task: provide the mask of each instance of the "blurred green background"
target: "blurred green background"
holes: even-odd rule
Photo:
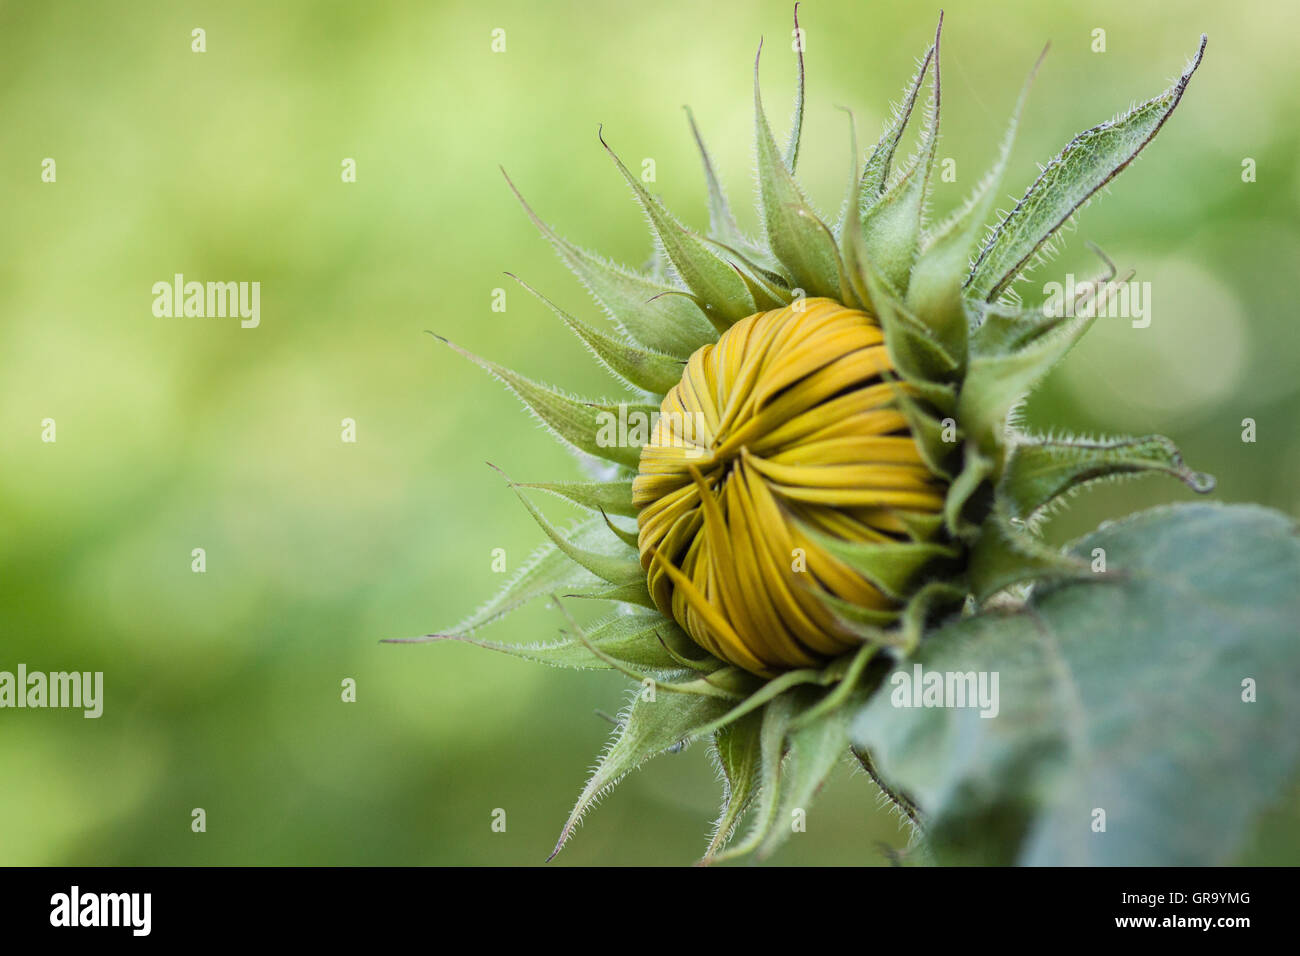
[[[793,79],[789,2],[184,3],[7,3],[0,7],[0,245],[0,669],[103,670],[107,696],[101,720],[66,711],[0,711],[0,864],[540,864],[610,728],[593,711],[617,709],[626,694],[621,677],[546,669],[464,646],[380,646],[377,641],[448,627],[500,585],[490,552],[503,547],[514,570],[542,536],[485,460],[526,481],[577,475],[577,467],[496,383],[422,333],[428,328],[526,373],[592,395],[614,390],[553,316],[501,275],[508,268],[584,318],[599,313],[523,216],[496,168],[502,163],[540,213],[575,241],[638,265],[650,249],[642,218],[596,140],[597,123],[630,166],[655,158],[658,192],[690,223],[706,219],[700,171],[680,105],[691,104],[739,208],[751,197],[751,64],[760,35],[769,38],[762,76],[774,125],[783,126]],[[1154,285],[1151,328],[1101,321],[1028,408],[1029,422],[1078,431],[1165,432],[1220,482],[1216,497],[1300,511],[1300,392],[1296,383],[1300,77],[1294,3],[954,2],[946,3],[942,157],[956,159],[957,183],[936,183],[934,211],[950,210],[989,164],[1023,76],[1047,40],[1053,47],[1033,92],[1006,189],[1017,194],[1071,135],[1166,87],[1206,31],[1210,48],[1178,114],[1031,285],[1097,270],[1084,238]],[[801,174],[815,203],[834,209],[848,168],[845,105],[868,145],[932,35],[936,9],[922,3],[805,2],[809,101]],[[719,792],[702,746],[643,768],[593,812],[558,864],[676,864],[698,856]],[[778,863],[880,864],[905,837],[864,776],[845,771],[831,783]],[[192,279],[262,282],[261,327],[245,331],[236,319],[154,318],[151,285],[180,271]],[[1048,531],[1062,541],[1108,517],[1191,494],[1152,478],[1085,494]],[[1295,861],[1300,850],[1294,792],[1246,858]],[[555,634],[557,613],[537,606],[493,628],[487,637],[525,641]],[[207,833],[190,832],[192,808],[207,810]],[[1257,420],[1258,443],[1239,440],[1244,417]],[[340,441],[341,419],[356,419],[358,442]],[[194,547],[206,548],[207,573],[190,572]],[[57,183],[41,183],[43,158],[57,160]],[[357,703],[340,702],[345,677],[358,681]],[[42,419],[57,420],[57,443],[41,442]],[[1242,158],[1257,161],[1258,182],[1242,183]],[[490,52],[492,29],[506,30],[506,53]],[[192,29],[205,29],[207,53],[191,52]],[[496,807],[508,811],[507,833],[489,828]],[[346,157],[356,158],[357,183],[340,182]],[[496,287],[507,288],[507,311],[490,311]],[[1106,53],[1091,52],[1095,27],[1107,31]]]

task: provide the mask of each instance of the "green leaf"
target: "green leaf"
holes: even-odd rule
[[[967,434],[975,439],[981,451],[991,455],[1005,444],[1007,415],[1073,346],[1095,321],[1095,316],[1085,315],[1070,318],[1053,326],[1016,351],[1002,354],[972,356],[959,398],[957,417]]]
[[[710,321],[719,332],[755,311],[754,304],[744,282],[733,265],[716,254],[705,239],[683,225],[643,188],[601,136],[601,142],[633,191],[638,201],[646,213],[663,249],[680,277]]]
[[[588,591],[570,592],[562,596],[593,600],[601,600],[618,602],[652,609],[656,609],[644,577],[638,580],[624,585],[598,587]]]
[[[548,596],[558,590],[595,586],[601,582],[593,574],[575,563],[552,543],[547,543],[535,552],[497,594],[480,608],[443,633],[461,635],[467,635],[541,596]],[[577,525],[571,534],[571,540],[583,547],[610,547],[610,536],[599,516],[594,516]]]
[[[1203,34],[1197,53],[1172,88],[1109,122],[1103,123],[1078,135],[1045,169],[1010,213],[1003,219],[985,244],[969,276],[966,295],[976,299],[994,300],[1040,258],[1046,244],[1097,191],[1127,167],[1154,137],[1177,106],[1202,57],[1207,41]]]
[[[557,482],[520,482],[517,487],[540,489],[555,494],[590,510],[630,517],[637,516],[637,510],[632,501],[632,479],[618,479],[607,481]]]
[[[781,769],[786,747],[786,736],[792,720],[797,714],[795,694],[787,693],[777,697],[761,709],[760,743],[757,804],[754,808],[750,829],[743,842],[713,856],[711,861],[725,861],[743,856],[758,848],[766,838],[774,826],[779,825],[778,816],[781,794]]]
[[[974,443],[967,442],[962,468],[950,487],[944,504],[944,524],[954,537],[963,540],[970,540],[978,536],[992,496],[985,491],[987,481],[993,474],[995,467],[993,460],[981,453]]]
[[[561,237],[538,217],[506,175],[507,182],[532,222],[550,243],[564,262],[608,313],[612,321],[633,340],[646,347],[682,359],[688,358],[696,349],[715,340],[716,336],[699,307],[689,297],[664,294],[679,290],[646,278],[576,246]]]
[[[1161,472],[1177,478],[1194,491],[1204,494],[1213,490],[1215,483],[1211,476],[1193,471],[1186,465],[1176,445],[1163,435],[1149,435],[1140,437],[1119,437],[1094,440],[1020,436],[1011,449],[998,492],[1007,505],[1011,517],[1029,522],[1066,496],[1094,481]]]
[[[893,112],[893,116],[865,164],[862,173],[858,209],[861,214],[867,213],[878,200],[887,183],[895,153],[912,115],[923,81],[936,50],[932,45],[924,55],[912,81],[906,89],[902,102]]]
[[[796,2],[793,13],[794,35],[798,42],[793,44],[797,59],[797,81],[792,122],[784,157],[784,165],[792,174],[796,169],[800,146],[805,102],[805,77],[803,36],[798,17],[799,3]]]
[[[938,139],[941,101],[940,42],[943,18],[941,13],[930,60],[933,73],[933,99],[923,144],[914,162],[894,185],[888,188],[862,217],[864,243],[868,259],[888,280],[891,285],[903,293],[907,292],[911,272],[916,260],[920,235],[923,207],[928,192],[929,180]]]
[[[1102,549],[1108,571],[1094,580],[1039,589],[1022,611],[965,618],[928,635],[915,658],[900,665],[903,674],[919,662],[927,672],[999,674],[997,717],[983,718],[977,708],[904,708],[890,700],[903,689],[892,675],[857,717],[851,731],[856,744],[870,750],[885,779],[917,800],[927,820],[927,839],[940,862],[1075,865],[1206,865],[1232,862],[1250,836],[1253,819],[1280,798],[1300,767],[1300,643],[1295,638],[1300,612],[1300,539],[1293,519],[1259,507],[1194,504],[1155,509],[1102,528],[1076,543],[1071,551],[1088,562]],[[1097,809],[1105,812],[1105,832],[1094,829]]]
[[[791,689],[803,685],[817,684],[824,686],[839,680],[835,665],[819,670],[809,668],[786,671],[777,676],[760,684],[730,709],[705,728],[703,732],[713,732],[748,714],[752,713]]]
[[[583,547],[554,527],[518,487],[511,485],[522,503],[547,536],[569,558],[606,582],[618,586],[628,585],[644,579],[644,572],[634,550],[627,547],[626,543],[616,536],[611,536],[599,549]]]
[[[586,641],[610,656],[632,667],[662,671],[680,671],[685,657],[689,654],[700,655],[700,649],[674,622],[657,611],[638,609],[619,612],[589,625],[581,631]],[[717,662],[708,657],[707,664],[692,661],[693,665],[711,670],[716,668]],[[569,639],[580,642],[575,634],[571,634]]]
[[[630,705],[621,715],[620,725],[609,747],[582,791],[560,835],[550,860],[559,853],[588,809],[627,774],[649,759],[699,736],[698,728],[725,712],[729,703],[721,698],[695,695],[656,694],[653,701],[647,700],[643,688],[636,688]]]
[[[972,315],[974,330],[970,337],[970,355],[992,358],[1009,355],[1026,347],[1046,335],[1072,322],[1076,317],[1071,310],[1062,309],[1059,315],[1040,306],[1024,307],[1003,303],[973,303],[966,299],[965,305]]]
[[[941,408],[952,408],[951,387],[943,383],[953,378],[961,363],[959,357],[947,349],[933,330],[905,307],[868,259],[863,264],[861,278],[868,298],[873,304],[896,370],[925,398]]]
[[[721,813],[715,823],[712,836],[701,863],[707,865],[730,839],[741,817],[750,804],[757,789],[761,759],[760,733],[762,724],[762,712],[758,711],[746,715],[718,731],[713,738],[713,754],[723,780],[724,788]]]
[[[840,260],[834,237],[811,207],[779,152],[763,109],[759,81],[759,61],[756,57],[754,72],[755,128],[759,188],[764,226],[772,252],[789,271],[793,283],[809,296],[842,297]]]
[[[839,675],[838,683],[824,695],[803,710],[791,724],[791,731],[798,731],[843,705],[859,688],[859,681],[879,648],[871,643],[864,643],[857,651],[839,658],[826,669]]]
[[[613,521],[608,515],[602,512],[606,525],[612,533],[625,543],[631,550],[633,554],[639,553],[639,537],[635,528],[629,529],[623,527]]]
[[[1073,578],[1086,578],[1092,573],[1089,564],[1048,546],[1038,538],[1021,522],[1014,521],[1006,513],[1004,504],[1000,502],[983,522],[980,535],[969,553],[967,565],[967,580],[975,601],[981,605],[1008,588],[1029,582]]]
[[[847,704],[822,715],[791,733],[788,738],[789,754],[781,775],[781,805],[776,817],[776,825],[769,829],[757,852],[760,859],[769,856],[794,832],[792,822],[796,811],[802,811],[806,817],[816,794],[836,765],[848,755],[850,719],[866,696],[860,691],[853,694]],[[814,705],[813,699],[803,694],[802,707]]]
[[[682,632],[659,627],[654,633],[654,638],[661,646],[665,658],[672,662],[666,675],[659,666],[652,668],[659,673],[652,673],[612,654],[588,637],[582,627],[556,597],[556,604],[560,606],[569,625],[569,633],[591,653],[614,669],[641,683],[651,682],[656,690],[676,694],[705,696],[737,701],[753,690],[755,678],[746,672],[723,663],[709,654],[693,659],[685,657],[693,645],[696,652],[700,649]],[[717,726],[707,725],[696,730],[695,735],[701,737],[713,732]],[[666,617],[659,615],[661,621],[667,621]]]
[[[834,613],[841,623],[867,640],[884,644],[894,644],[893,640],[883,640],[881,634],[898,620],[899,613],[896,609],[882,610],[867,608],[829,593],[817,595],[824,605]]]
[[[858,152],[856,127],[853,115],[849,112],[851,162],[849,190],[846,196],[837,230],[840,240],[840,253],[845,272],[844,278],[848,294],[843,304],[870,312],[875,312],[868,287],[870,267],[861,228],[860,208],[857,193],[858,182],[856,168]]]
[[[760,264],[754,258],[735,247],[716,240],[710,240],[730,257],[738,274],[744,282],[759,311],[768,311],[789,305],[795,297],[786,278]],[[765,261],[771,256],[763,254],[757,257]]]
[[[1046,54],[1045,48],[1023,85],[1004,136],[997,159],[961,209],[926,242],[911,273],[906,300],[908,307],[926,322],[951,352],[964,358],[968,328],[961,292],[973,252],[999,193],[999,187],[1009,161],[1020,119],[1030,87]]]
[[[912,589],[912,584],[926,568],[958,557],[960,549],[935,543],[897,541],[885,543],[847,541],[827,535],[809,526],[800,524],[803,532],[829,553],[856,571],[887,595],[902,600]]]
[[[549,308],[583,341],[602,364],[626,383],[648,392],[663,395],[680,382],[685,366],[682,360],[632,344],[617,340],[596,330],[574,318],[517,276],[506,273]]]
[[[791,303],[794,297],[782,286],[773,282],[757,269],[747,269],[736,268],[745,284],[754,302],[757,311],[770,311],[782,308]]]
[[[594,654],[587,645],[594,646],[609,657],[633,668],[663,672],[680,670],[681,665],[669,646],[688,650],[691,646],[690,639],[673,623],[657,612],[638,610],[628,613],[617,613],[590,625],[584,633],[585,641],[572,634],[556,641],[526,644],[509,644],[484,640],[462,634],[429,635],[431,641],[452,640],[507,654],[524,660],[575,669],[609,669],[613,666]]]
[[[620,421],[649,421],[660,412],[658,406],[639,403],[622,403],[612,404],[572,398],[468,351],[436,334],[437,339],[502,381],[548,428],[556,437],[579,451],[635,469],[639,466],[640,447],[618,439],[617,426]]]
[[[738,247],[751,248],[750,242],[737,225],[724,191],[717,176],[709,153],[691,110],[688,105],[685,110],[690,128],[701,158],[706,181],[710,222],[709,235],[719,242]]]
[[[952,580],[931,580],[919,588],[909,599],[899,619],[897,630],[897,642],[905,656],[911,654],[919,644],[929,624],[958,611],[964,606],[968,596],[967,590]]]

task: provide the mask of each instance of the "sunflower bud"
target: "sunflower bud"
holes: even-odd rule
[[[861,642],[827,607],[823,594],[883,613],[897,609],[898,601],[818,543],[822,535],[845,542],[887,544],[909,540],[906,513],[936,514],[942,509],[946,485],[927,468],[897,402],[899,390],[881,328],[866,314],[823,297],[747,317],[691,356],[681,382],[666,394],[652,439],[643,449],[632,498],[638,509],[638,546],[654,603],[711,654],[756,674],[814,665],[852,649]]]
[[[679,221],[600,138],[654,233],[655,259],[645,271],[620,267],[566,240],[519,197],[527,214],[613,321],[610,330],[595,329],[534,292],[634,396],[638,418],[660,412],[648,444],[602,440],[607,421],[627,403],[572,395],[452,346],[509,387],[558,440],[590,465],[588,480],[511,484],[550,542],[493,599],[452,628],[417,640],[455,639],[556,666],[612,668],[638,681],[638,690],[560,833],[557,852],[599,796],[651,756],[709,739],[727,788],[705,860],[772,851],[784,839],[783,808],[803,807],[850,745],[849,722],[879,687],[877,655],[908,658],[945,617],[1055,582],[1096,580],[1089,564],[1037,537],[1037,524],[1077,490],[1098,480],[1159,472],[1206,492],[1213,482],[1189,469],[1170,440],[1150,435],[1084,439],[1022,430],[1012,414],[1093,322],[1088,315],[1059,316],[1016,301],[1008,290],[1044,257],[1059,229],[1151,141],[1182,98],[1206,43],[1170,89],[1073,140],[990,231],[1030,79],[1021,89],[994,165],[955,215],[937,227],[927,224],[927,202],[939,138],[941,17],[933,40],[864,165],[850,124],[848,189],[839,222],[822,221],[796,179],[804,101],[802,48],[792,126],[785,150],[778,146],[763,107],[755,62],[755,148],[760,236],[750,237],[737,225],[695,123],[711,206],[707,236]],[[569,625],[560,639],[528,644],[485,642],[473,632],[542,595],[553,597]],[[567,531],[548,521],[524,489],[550,491],[590,512]],[[619,610],[586,626],[564,606],[571,598],[616,603]],[[911,160],[895,164],[912,116],[924,116],[925,128]],[[753,825],[739,845],[723,850],[746,814]],[[889,795],[911,821],[919,818],[907,796]],[[874,776],[871,754],[851,751]],[[920,106],[928,77],[930,109]]]

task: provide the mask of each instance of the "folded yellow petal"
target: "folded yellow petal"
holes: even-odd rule
[[[638,510],[638,542],[652,600],[706,650],[736,666],[763,675],[815,665],[853,649],[859,641],[829,606],[836,599],[873,612],[894,613],[899,605],[856,570],[827,552],[800,529],[807,528],[843,541],[886,545],[910,539],[912,525],[899,516],[940,513],[945,486],[926,466],[899,403],[910,387],[896,380],[881,330],[872,317],[827,299],[814,299],[744,318],[689,358],[680,384],[668,392],[633,484],[633,502]]]

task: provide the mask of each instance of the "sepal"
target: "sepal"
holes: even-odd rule
[[[1215,482],[1212,476],[1194,471],[1187,466],[1177,445],[1160,434],[1138,437],[1119,437],[1091,440],[1081,439],[1019,436],[1010,451],[997,492],[1011,517],[1030,524],[1042,517],[1054,504],[1088,484],[1100,480],[1154,473],[1164,473],[1176,478],[1197,493],[1204,494],[1214,490]]]
[[[1014,208],[991,233],[971,271],[967,284],[967,296],[986,301],[996,299],[1015,281],[1043,257],[1052,238],[1094,194],[1130,164],[1160,130],[1179,103],[1190,80],[1200,63],[1208,39],[1202,34],[1199,47],[1177,82],[1168,90],[1111,121],[1100,124],[1076,136],[1045,169]]]
[[[588,291],[607,312],[611,320],[633,340],[643,346],[684,360],[698,348],[713,341],[715,336],[703,312],[689,298],[663,295],[676,290],[672,287],[641,276],[600,256],[582,249],[562,238],[532,210],[503,169],[507,182],[530,219]]]

